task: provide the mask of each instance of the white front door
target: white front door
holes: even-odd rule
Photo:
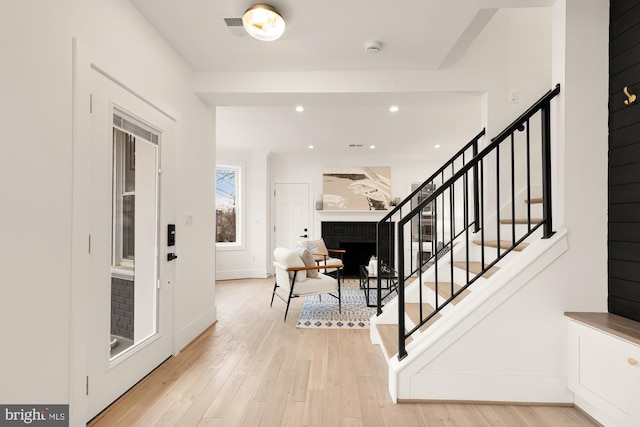
[[[310,238],[309,197],[309,184],[275,184],[275,198],[274,202],[275,210],[275,247],[282,247],[294,249],[296,241]]]
[[[87,381],[88,403],[87,421],[95,416],[170,356],[173,350],[172,323],[172,293],[169,285],[174,271],[161,256],[160,251],[166,241],[166,227],[162,226],[168,207],[162,205],[161,153],[163,145],[173,138],[174,121],[133,94],[96,71],[92,71],[91,160],[91,202],[89,307],[90,319],[87,357],[88,375]]]

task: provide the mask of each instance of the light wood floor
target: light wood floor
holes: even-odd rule
[[[564,407],[430,403],[392,404],[388,393],[386,364],[379,348],[370,344],[368,330],[314,330],[296,329],[295,325],[303,300],[293,300],[286,323],[282,320],[285,304],[276,298],[273,309],[269,305],[273,280],[218,281],[216,295],[219,321],[185,349],[176,357],[171,358],[91,422],[90,426],[311,426],[345,427],[398,426],[592,426],[598,425],[576,408]]]

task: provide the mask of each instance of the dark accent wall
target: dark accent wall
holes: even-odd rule
[[[609,84],[609,152],[608,195],[608,311],[640,322],[640,0],[610,0]],[[639,96],[634,103],[624,104],[628,98],[623,91],[628,86],[628,92]]]

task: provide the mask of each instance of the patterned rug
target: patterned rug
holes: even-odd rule
[[[336,329],[369,329],[369,320],[376,312],[376,307],[367,307],[363,290],[359,286],[359,279],[345,279],[341,287],[342,305],[341,314],[339,310],[338,300],[328,295],[317,295],[306,297],[299,317],[296,326],[297,328]],[[370,291],[370,297],[371,303],[375,303],[375,291]],[[391,299],[395,294],[386,299]]]

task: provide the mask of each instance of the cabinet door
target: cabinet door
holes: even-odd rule
[[[611,337],[609,344],[603,345],[602,341],[585,334],[579,337],[579,384],[608,402],[628,415],[634,408],[635,392],[637,388],[638,366],[629,364],[628,359],[638,360],[633,348]]]
[[[578,396],[603,411],[609,417],[621,425],[634,425],[640,418],[640,346],[575,322],[570,322],[569,339],[568,365],[569,388]]]

